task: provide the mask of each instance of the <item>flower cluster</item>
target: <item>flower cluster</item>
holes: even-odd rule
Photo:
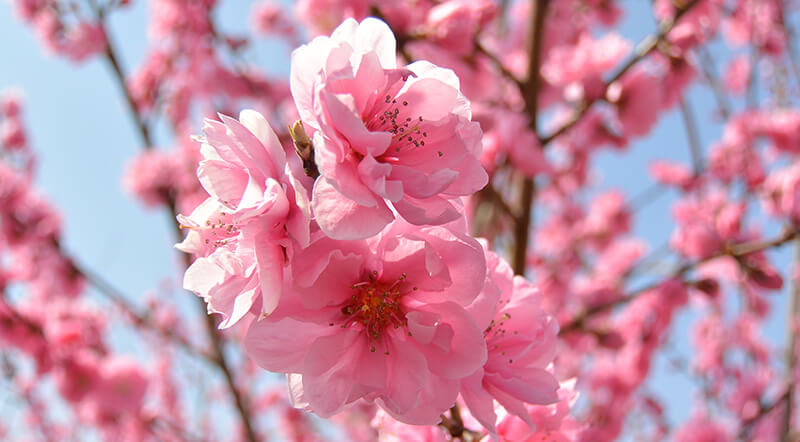
[[[222,115],[220,121],[206,120],[198,176],[209,198],[179,222],[189,232],[178,248],[197,257],[185,274],[184,286],[205,298],[210,312],[223,314],[222,329],[243,321],[249,325],[245,342],[246,353],[266,370],[287,374],[293,403],[326,418],[359,403],[375,403],[396,420],[413,425],[435,425],[460,396],[479,422],[491,432],[496,432],[495,401],[535,428],[525,405],[557,403],[559,386],[549,367],[555,355],[558,324],[541,309],[539,293],[523,277],[514,277],[507,263],[469,235],[461,199],[486,185],[487,175],[479,162],[481,131],[452,71],[422,61],[398,68],[393,34],[384,22],[369,17],[360,23],[348,19],[328,37],[319,37],[293,53],[291,87],[301,120],[294,132],[298,153],[308,155],[299,145],[310,143],[311,170],[294,153],[288,155],[264,118],[254,111],[243,111],[238,120]]]

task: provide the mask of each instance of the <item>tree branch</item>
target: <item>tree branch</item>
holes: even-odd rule
[[[173,332],[172,330],[166,329],[154,323],[150,315],[139,311],[138,307],[129,302],[128,297],[101,276],[93,271],[82,265],[62,251],[62,255],[69,260],[75,270],[100,293],[103,295],[126,314],[135,325],[142,326],[146,329],[153,330],[169,341],[177,345],[188,353],[212,363],[217,363],[212,355],[196,347],[184,337]]]
[[[646,285],[631,292],[626,296],[594,306],[589,308],[561,327],[559,335],[563,335],[581,329],[586,321],[597,314],[606,312],[616,307],[621,306],[630,302],[640,295],[656,288],[665,281],[680,278],[698,266],[705,263],[724,256],[739,258],[749,254],[781,246],[795,239],[800,235],[800,231],[792,230],[786,230],[783,234],[771,239],[762,241],[755,241],[733,245],[717,253],[705,258],[683,264],[673,271],[670,275],[663,279]]]
[[[248,441],[253,442],[258,440],[253,426],[250,412],[247,403],[235,384],[229,363],[224,355],[222,338],[218,331],[215,318],[207,314],[205,303],[200,298],[196,298],[204,316],[207,333],[212,349],[212,359],[224,376],[227,387],[232,396]],[[154,145],[150,132],[141,115],[131,94],[126,85],[126,78],[113,43],[112,37],[105,26],[105,13],[97,8],[96,13],[98,21],[104,32],[107,42],[105,54],[115,79],[128,105],[128,109],[146,149],[152,149]],[[170,195],[167,200],[174,229],[176,240],[181,241],[184,237],[176,220],[177,213],[174,196]],[[187,266],[192,263],[190,255],[184,255],[184,262]]]
[[[633,57],[624,65],[604,84],[602,97],[611,84],[618,80],[629,70],[656,48],[661,41],[665,38],[677,23],[681,17],[699,3],[699,0],[692,0],[683,7],[678,8],[673,19],[662,23],[659,27],[659,31],[655,34],[647,37],[639,43]],[[577,124],[598,98],[593,98],[583,102],[573,113],[570,119],[552,133],[546,136],[541,138],[542,145],[545,146]]]
[[[788,348],[786,350],[786,360],[788,384],[786,394],[786,408],[781,425],[780,440],[790,440],[792,412],[795,398],[795,383],[794,379],[797,366],[798,311],[800,310],[800,283],[796,278],[792,278],[793,282],[790,290],[788,304],[787,325],[786,323]],[[800,264],[800,240],[795,240],[795,254],[790,273]]]
[[[692,160],[694,175],[698,176],[701,174],[704,167],[703,162],[703,158],[696,121],[693,114],[691,107],[687,100],[682,96],[679,101],[681,113],[685,128],[687,133],[687,137]]]
[[[528,78],[521,91],[525,104],[525,109],[529,118],[529,128],[538,135],[537,123],[538,115],[538,100],[540,89],[540,69],[542,56],[544,19],[547,13],[548,0],[533,0],[531,11],[531,29],[530,27]],[[524,275],[526,267],[529,237],[533,215],[533,201],[535,193],[535,183],[533,178],[525,177],[522,182],[520,190],[520,208],[519,215],[515,220],[513,236],[515,243],[512,260],[512,267],[515,274]]]

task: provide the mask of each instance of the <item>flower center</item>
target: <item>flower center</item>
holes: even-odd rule
[[[207,219],[204,226],[190,226],[179,224],[180,229],[193,230],[200,232],[203,239],[203,243],[209,246],[214,250],[220,247],[227,245],[230,239],[239,234],[239,227],[233,220],[225,221],[230,218],[227,213],[221,212],[219,217],[216,221]]]
[[[399,101],[387,94],[383,101],[382,111],[375,112],[371,120],[366,122],[367,128],[371,131],[384,131],[392,134],[392,142],[387,154],[395,154],[407,151],[412,151],[418,148],[425,146],[425,139],[429,134],[421,127],[425,121],[422,116],[416,116],[406,115],[408,112],[401,112],[401,108],[407,107],[410,103],[406,100]]]
[[[373,343],[371,351],[375,352],[374,342],[383,337],[384,330],[390,326],[397,328],[408,325],[400,301],[408,286],[403,283],[406,278],[405,272],[392,283],[387,283],[377,280],[377,272],[374,271],[368,274],[367,280],[352,284],[353,293],[350,298],[340,310],[347,317],[342,324],[343,329],[357,324],[361,326]],[[384,353],[388,354],[388,350]]]

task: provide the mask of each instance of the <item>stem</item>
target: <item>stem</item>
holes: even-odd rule
[[[620,70],[605,83],[602,96],[611,84],[620,79],[623,75],[651,52],[656,49],[658,45],[668,34],[683,15],[699,3],[699,0],[693,0],[677,10],[673,19],[666,22],[659,26],[659,31],[655,34],[647,37],[640,42],[634,55]],[[549,135],[546,136],[541,139],[542,146],[546,145],[578,123],[588,110],[597,99],[593,98],[585,101],[574,111],[572,117],[564,124]]]
[[[153,148],[154,144],[150,132],[149,128],[141,117],[135,102],[127,87],[125,80],[126,77],[117,55],[111,35],[105,28],[105,24],[104,17],[100,16],[98,22],[106,38],[106,42],[105,57],[117,80],[117,84],[125,99],[129,112],[141,138],[144,148],[148,150]]]
[[[685,126],[692,160],[694,175],[698,176],[701,174],[704,167],[702,153],[696,121],[690,105],[688,101],[681,96],[680,103],[681,114]]]
[[[791,427],[792,411],[795,395],[795,383],[794,378],[797,364],[798,312],[800,309],[800,281],[793,277],[793,283],[791,288],[788,303],[787,327],[788,340],[787,338],[788,346],[786,353],[786,361],[788,382],[786,396],[786,408],[781,425],[781,435],[780,440],[790,440],[791,432]],[[791,272],[800,262],[800,240],[795,240],[795,256]]]
[[[788,398],[790,392],[786,391],[780,396],[772,402],[768,404],[760,404],[760,409],[756,415],[744,421],[738,434],[736,439],[737,441],[744,440],[748,440],[748,436],[751,430],[753,425],[757,423],[762,418],[771,412]]]
[[[531,14],[531,24],[529,46],[530,55],[528,69],[528,78],[522,90],[526,111],[529,117],[529,127],[534,133],[538,134],[537,126],[538,98],[540,90],[540,69],[542,56],[544,19],[547,12],[548,0],[533,0]],[[520,194],[520,211],[514,227],[514,237],[515,245],[512,260],[512,267],[515,274],[524,275],[526,266],[529,237],[531,226],[535,188],[534,178],[525,177],[522,183]]]
[[[720,82],[717,74],[714,60],[711,54],[706,47],[700,47],[697,52],[700,58],[700,63],[705,78],[714,93],[721,116],[724,120],[728,120],[731,113],[729,100],[725,90],[722,86]]]
[[[190,354],[196,356],[212,363],[216,363],[215,359],[208,353],[196,347],[184,337],[175,333],[171,330],[163,328],[154,323],[148,314],[140,312],[137,307],[128,301],[129,298],[98,274],[77,262],[62,251],[62,255],[71,262],[74,269],[79,273],[100,293],[105,296],[111,301],[127,315],[135,325],[141,326],[147,329],[154,330],[164,338],[180,347]]]
[[[439,425],[447,431],[453,440],[457,439],[462,441],[471,442],[480,440],[482,436],[478,432],[465,428],[458,404],[454,404],[449,411],[450,416],[444,415],[441,416],[442,420]]]
[[[800,236],[800,231],[788,230],[777,237],[762,241],[755,241],[733,245],[711,256],[681,265],[662,281],[653,282],[631,292],[626,296],[610,301],[596,305],[579,314],[575,318],[561,326],[559,335],[563,336],[568,333],[579,330],[587,320],[597,314],[609,311],[615,307],[629,303],[640,295],[657,287],[664,281],[672,279],[681,278],[686,274],[700,265],[720,257],[727,256],[739,258],[749,254],[784,245]]]

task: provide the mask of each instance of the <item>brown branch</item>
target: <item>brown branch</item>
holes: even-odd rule
[[[705,78],[712,90],[716,99],[721,115],[725,120],[729,119],[731,112],[731,107],[726,92],[720,82],[717,74],[714,60],[711,54],[706,47],[700,47],[697,52],[701,59],[700,64]]]
[[[800,85],[800,62],[798,62],[798,58],[797,49],[795,45],[795,33],[793,28],[790,23],[786,18],[786,11],[787,9],[786,0],[776,2],[779,8],[778,16],[779,16],[780,23],[783,29],[786,41],[790,63],[792,67],[796,82]]]
[[[124,312],[135,325],[144,327],[145,329],[155,331],[165,339],[180,347],[188,353],[192,355],[213,363],[217,361],[208,353],[196,347],[184,337],[175,333],[172,330],[161,327],[155,323],[149,314],[140,312],[136,306],[129,302],[127,297],[119,290],[101,276],[93,271],[82,265],[62,251],[62,255],[69,260],[75,270],[101,294],[111,301],[115,306]]]
[[[41,325],[27,317],[18,311],[10,304],[5,300],[5,290],[0,289],[0,307],[6,307],[1,311],[8,313],[14,320],[28,328],[34,334],[43,336],[44,332]]]
[[[514,75],[503,63],[498,57],[482,45],[478,39],[476,38],[474,42],[474,47],[477,53],[482,54],[490,60],[498,70],[502,76],[516,85],[520,90],[524,90],[525,84]]]
[[[590,307],[562,326],[558,335],[562,335],[582,329],[586,321],[595,315],[609,311],[616,307],[624,305],[632,301],[642,294],[656,288],[667,280],[683,278],[686,274],[700,265],[724,256],[729,256],[735,258],[741,258],[749,254],[781,246],[799,237],[800,231],[794,230],[787,230],[778,236],[768,240],[743,243],[730,246],[719,252],[705,258],[683,264],[662,280],[650,283],[631,292],[626,296]]]
[[[761,403],[757,414],[743,421],[739,432],[735,440],[741,441],[750,440],[748,435],[753,425],[757,423],[762,418],[771,412],[789,398],[789,392],[788,390],[772,402],[768,404]],[[786,439],[778,439],[782,440],[786,441]]]
[[[454,404],[449,411],[449,416],[442,414],[441,419],[442,419],[439,425],[445,429],[454,440],[460,440],[466,442],[472,442],[479,441],[482,436],[479,432],[465,428],[458,404]]]
[[[547,13],[548,0],[533,0],[531,11],[531,29],[530,27],[528,78],[522,90],[525,108],[529,118],[529,128],[537,135],[538,101],[541,83],[540,71],[544,32],[544,20]],[[512,259],[512,267],[515,274],[524,275],[525,271],[529,242],[529,237],[533,215],[533,201],[535,193],[535,183],[533,178],[525,177],[522,182],[520,190],[520,210],[515,222],[513,237],[515,244]]]
[[[695,118],[689,103],[684,97],[681,97],[679,101],[682,119],[685,127],[693,165],[693,169],[695,176],[699,176],[704,168],[702,150]]]
[[[212,359],[224,376],[227,387],[232,396],[248,441],[254,442],[258,439],[254,430],[248,405],[235,384],[229,363],[226,358],[224,352],[222,338],[217,329],[216,320],[207,313],[205,304],[201,298],[196,298],[204,316],[207,333],[212,349]],[[126,78],[114,45],[112,37],[105,26],[105,14],[102,9],[95,10],[99,24],[103,30],[107,41],[105,55],[120,90],[123,94],[128,105],[128,109],[146,149],[150,149],[154,147],[151,135],[126,84]],[[167,204],[174,229],[176,241],[181,241],[183,237],[180,227],[175,220],[178,213],[174,196],[169,194]],[[187,266],[192,263],[190,255],[184,255],[184,262]]]
[[[795,396],[795,383],[794,378],[797,365],[798,314],[800,307],[800,283],[793,278],[793,283],[789,293],[787,323],[788,347],[786,350],[786,356],[787,376],[788,382],[786,394],[786,408],[781,425],[780,440],[789,440],[791,428],[792,409],[794,404]],[[795,240],[795,256],[792,265],[792,269],[796,268],[797,264],[800,263],[800,240]]]
[[[489,200],[500,209],[506,215],[512,219],[518,218],[519,216],[518,212],[507,203],[504,196],[496,189],[492,183],[489,183],[482,189],[478,191],[478,193],[482,199]]]
[[[531,12],[530,50],[528,80],[521,89],[526,109],[530,119],[529,127],[538,137],[537,117],[538,105],[537,101],[541,83],[540,76],[542,30],[546,13],[547,0],[534,0]],[[533,205],[535,194],[535,181],[531,178],[524,178],[520,190],[520,211],[514,227],[514,237],[515,245],[512,258],[512,267],[515,273],[522,275],[525,271],[528,250],[529,234],[531,229]],[[678,8],[673,18],[661,24],[657,33],[646,38],[639,44],[633,57],[604,84],[602,97],[611,84],[618,80],[629,70],[656,48],[664,39],[682,16],[697,4],[700,0],[692,0],[681,8]],[[541,148],[545,148],[550,142],[570,129],[580,121],[597,99],[593,98],[581,103],[568,121],[548,136],[540,137]],[[485,48],[479,47],[478,50],[488,54]],[[496,60],[495,65],[503,65]]]
[[[124,97],[130,114],[140,136],[145,149],[152,149],[154,145],[149,128],[145,123],[139,112],[137,105],[126,84],[122,66],[117,56],[117,52],[110,34],[105,26],[104,13],[98,10],[98,23],[106,39],[105,58],[109,65],[117,81],[118,86]]]

